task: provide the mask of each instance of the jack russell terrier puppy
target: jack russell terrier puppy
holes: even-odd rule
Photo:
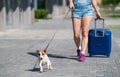
[[[46,50],[37,50],[36,52],[38,55],[38,59],[40,70],[40,72],[43,72],[43,65],[47,64],[47,68],[51,70],[53,69],[49,58],[48,57],[46,53]]]

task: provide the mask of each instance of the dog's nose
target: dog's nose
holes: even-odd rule
[[[43,58],[40,58],[41,61]]]

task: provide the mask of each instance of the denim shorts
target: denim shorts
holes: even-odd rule
[[[72,17],[81,18],[85,16],[94,16],[94,12],[92,7],[91,4],[90,0],[84,0],[80,3],[79,1],[81,0],[73,0],[74,2],[74,6],[75,6],[72,10]],[[82,2],[85,1],[87,2]]]

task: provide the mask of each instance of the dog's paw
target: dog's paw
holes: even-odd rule
[[[40,71],[41,74],[43,71]]]
[[[40,73],[44,72],[43,71],[43,70],[44,69],[40,70]]]
[[[54,68],[51,66],[50,65],[49,70],[52,70]]]

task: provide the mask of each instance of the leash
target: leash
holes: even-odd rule
[[[54,38],[57,32],[57,29],[54,34],[45,48],[46,51],[47,49]]]
[[[54,38],[57,32],[57,30],[56,30],[53,36],[50,41],[47,45],[45,49],[46,51],[47,49]],[[65,15],[64,18],[65,19],[71,10],[72,9],[68,9],[68,10]]]
[[[65,13],[64,20],[66,18],[69,13],[72,9],[67,9],[69,10]]]
[[[45,49],[46,51],[47,49],[54,38],[57,32],[57,29],[54,34],[47,45]],[[34,66],[33,67],[34,70],[36,66],[39,61],[39,58],[38,58]]]
[[[47,50],[50,44],[54,38],[57,32],[57,29],[54,34],[45,48],[45,50]],[[71,10],[72,9],[68,9],[68,10],[65,14],[64,19],[65,19]],[[38,58],[33,68],[34,70],[39,60]]]

